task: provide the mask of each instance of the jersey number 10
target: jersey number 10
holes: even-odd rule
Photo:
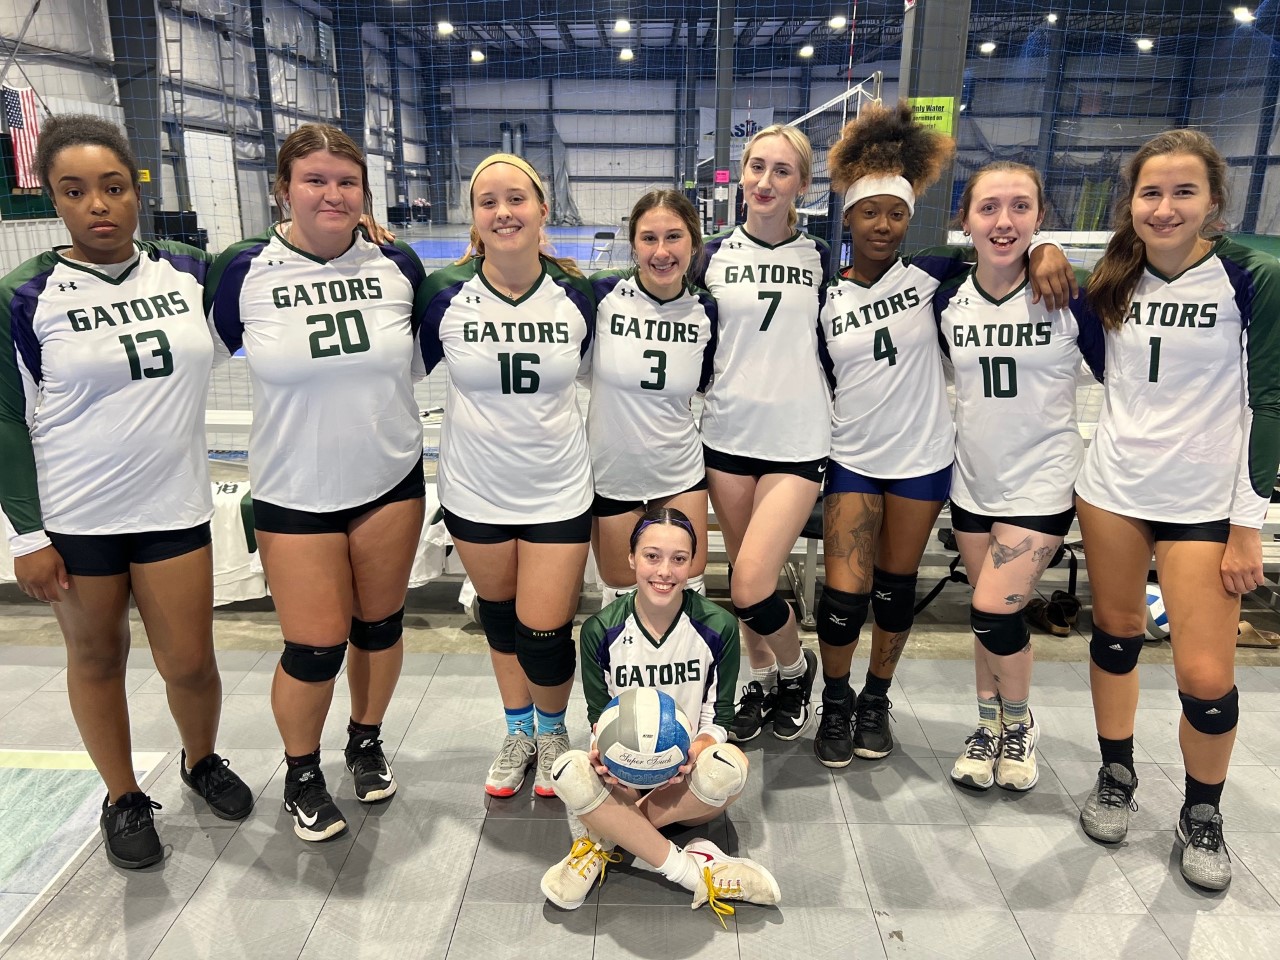
[[[1012,357],[984,357],[978,358],[983,372],[984,396],[988,398],[1011,398],[1017,396],[1017,386],[1016,363]]]

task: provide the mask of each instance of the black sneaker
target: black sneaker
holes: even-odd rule
[[[109,803],[109,797],[104,798],[100,820],[100,829],[104,839],[106,856],[112,864],[125,869],[137,869],[152,865],[163,859],[163,849],[154,825],[153,810],[161,809],[161,805],[139,791],[123,794],[114,804]]]
[[[360,802],[373,803],[389,799],[398,790],[392,769],[382,749],[382,741],[375,736],[358,735],[349,740],[345,753],[346,766],[353,776],[355,796]]]
[[[878,759],[887,756],[893,749],[894,743],[890,727],[892,703],[887,697],[869,694],[864,690],[857,698],[855,706],[854,735],[854,753],[859,757],[865,759]]]
[[[188,774],[184,749],[180,758],[180,776],[185,783],[208,803],[211,810],[218,817],[227,820],[241,820],[250,813],[254,804],[252,792],[239,776],[229,769],[229,761],[214,753],[200,760]]]
[[[823,765],[834,768],[847,767],[854,755],[853,727],[852,722],[855,700],[851,692],[846,699],[839,701],[830,700],[824,697],[819,712],[820,721],[814,742],[815,755]]]
[[[323,774],[318,764],[290,769],[287,774],[285,784],[284,809],[294,817],[294,831],[299,838],[308,841],[323,841],[340,835],[348,829],[346,822],[327,790]]]
[[[803,653],[806,665],[805,672],[799,677],[788,679],[779,678],[777,694],[772,719],[774,737],[787,741],[796,739],[808,724],[811,717],[811,691],[817,671],[817,656],[812,650],[804,649]]]
[[[776,690],[766,691],[759,681],[751,680],[743,689],[729,732],[729,739],[736,742],[744,742],[754,739],[768,721],[774,709]]]

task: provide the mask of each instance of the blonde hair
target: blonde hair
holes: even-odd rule
[[[372,214],[372,195],[365,156],[359,146],[344,132],[328,124],[304,124],[289,135],[279,149],[276,163],[277,169],[272,192],[282,213],[285,210],[293,163],[313,153],[321,151],[350,160],[360,167],[362,176],[364,212]]]
[[[741,164],[744,171],[758,142],[767,137],[775,136],[782,137],[793,149],[798,157],[797,172],[806,190],[811,181],[813,158],[812,146],[807,136],[796,127],[780,124],[773,124],[759,131],[749,140],[744,148]],[[793,229],[798,221],[798,214],[793,201],[788,211],[788,226]]]
[[[1143,145],[1127,164],[1124,173],[1125,191],[1116,201],[1114,232],[1088,283],[1087,300],[1109,331],[1121,328],[1146,262],[1145,246],[1133,226],[1132,199],[1143,165],[1155,156],[1185,155],[1199,158],[1205,164],[1207,181],[1214,206],[1199,232],[1204,239],[1211,239],[1220,235],[1226,224],[1222,217],[1228,199],[1226,162],[1209,137],[1197,130],[1173,129],[1161,133]]]
[[[541,178],[533,167],[520,157],[512,154],[499,153],[488,156],[477,165],[470,180],[469,199],[474,211],[474,189],[476,181],[482,171],[495,164],[502,163],[515,167],[529,177],[536,197],[544,210],[549,209],[546,193]],[[539,231],[539,255],[553,262],[571,276],[582,277],[582,272],[572,258],[551,256],[547,251],[552,248],[544,230]],[[465,264],[474,258],[485,256],[484,245],[475,226],[473,212],[473,222],[470,229],[468,245],[462,257],[454,262],[458,265]]]

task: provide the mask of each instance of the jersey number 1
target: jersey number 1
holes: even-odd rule
[[[135,336],[123,335],[118,338],[124,346],[130,369],[131,380],[137,381],[146,378],[160,378],[169,376],[174,372],[174,368],[170,345],[163,331],[156,329],[141,332]],[[149,341],[155,341],[156,345],[151,351],[148,359],[152,357],[159,359],[159,364],[143,368],[137,347]]]

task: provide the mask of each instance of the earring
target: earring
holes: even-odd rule
[[[1039,235],[1041,231],[1040,232],[1040,228],[1036,228],[1034,232],[1034,235]]]
[[[962,230],[963,234],[966,238],[971,236],[971,234],[969,230],[965,229],[966,230]]]

